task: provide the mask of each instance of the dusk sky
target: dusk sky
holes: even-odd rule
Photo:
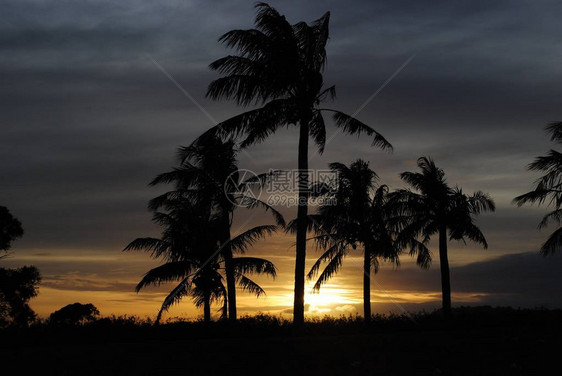
[[[71,302],[94,303],[103,314],[155,315],[170,285],[135,293],[133,288],[147,270],[159,263],[143,253],[122,253],[122,249],[135,237],[159,235],[146,206],[149,199],[165,191],[167,187],[147,187],[149,180],[174,166],[176,147],[188,144],[214,123],[185,93],[193,97],[218,122],[242,111],[231,103],[205,100],[206,87],[217,75],[208,69],[209,63],[231,52],[217,42],[218,37],[230,29],[253,27],[255,1],[90,1],[4,0],[0,17],[0,203],[23,223],[26,235],[14,244],[12,258],[0,260],[0,268],[35,264],[44,276],[39,295],[30,304],[42,317]],[[330,161],[349,163],[358,158],[366,159],[384,182],[394,188],[404,187],[397,174],[416,170],[416,158],[429,155],[445,170],[449,182],[467,191],[484,190],[496,200],[497,212],[483,215],[477,221],[489,241],[489,250],[473,244],[451,243],[453,305],[467,304],[562,308],[562,254],[542,258],[537,251],[552,229],[536,230],[546,207],[516,207],[510,200],[530,189],[538,174],[525,170],[529,162],[552,147],[543,127],[552,121],[562,121],[562,26],[560,1],[270,1],[292,23],[315,20],[328,10],[332,13],[325,83],[337,85],[337,99],[328,105],[352,114],[377,92],[356,116],[382,133],[395,148],[392,154],[371,147],[370,138],[336,134],[321,156],[311,145],[310,168],[325,169]],[[373,285],[373,309],[380,313],[431,310],[440,306],[439,259],[433,242],[434,263],[429,271],[420,270],[406,254],[399,269],[384,264]],[[258,278],[268,295],[259,299],[241,293],[239,313],[270,312],[278,315],[292,312],[294,238],[280,234],[259,243],[248,254],[269,258],[280,269],[277,279]],[[307,314],[361,314],[361,253],[345,261],[343,271],[314,296],[307,288]],[[296,167],[298,133],[295,128],[282,131],[240,154],[240,167],[257,172]],[[252,224],[273,222],[267,214],[241,210],[232,229],[238,232],[249,217]],[[199,313],[188,300],[170,310],[169,316],[196,317]],[[296,216],[296,208],[280,208],[288,220]],[[309,265],[320,254],[312,247],[308,248]],[[159,66],[177,80],[183,92],[165,75]],[[379,90],[410,58],[410,62]],[[329,125],[328,138],[337,130]]]

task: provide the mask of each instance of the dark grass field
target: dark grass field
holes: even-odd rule
[[[51,327],[45,324],[26,329],[11,329],[0,332],[3,370],[10,369],[9,375],[300,375],[527,375],[556,374],[562,354],[560,343],[562,331],[562,310],[521,310],[480,307],[455,309],[453,318],[446,323],[438,313],[416,315],[411,318],[400,316],[377,317],[372,324],[365,326],[359,318],[324,319],[308,322],[300,333],[296,333],[288,322],[269,316],[245,317],[235,326],[217,322],[207,326],[200,322],[185,322],[165,324],[157,327],[129,318],[102,319],[93,324],[77,327]]]

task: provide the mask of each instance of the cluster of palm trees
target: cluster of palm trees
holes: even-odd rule
[[[313,288],[317,289],[338,271],[345,256],[359,247],[363,252],[364,316],[366,321],[370,320],[371,314],[370,290],[372,271],[377,272],[381,261],[387,261],[399,265],[399,255],[405,251],[417,257],[416,262],[421,268],[428,268],[432,260],[430,251],[427,246],[433,235],[438,234],[443,304],[443,312],[447,317],[451,312],[451,295],[447,248],[448,240],[471,240],[488,247],[484,235],[474,223],[475,216],[482,212],[495,210],[494,203],[488,195],[480,191],[466,196],[459,187],[450,187],[446,181],[444,171],[436,166],[431,159],[423,157],[418,160],[419,172],[404,172],[399,176],[413,189],[400,189],[390,193],[387,186],[377,184],[377,174],[369,168],[368,163],[360,159],[347,166],[340,163],[333,163],[329,166],[338,176],[338,187],[333,190],[325,189],[323,194],[332,196],[333,200],[320,207],[317,215],[309,216],[312,229],[315,233],[314,240],[324,252],[313,266],[308,275],[311,279],[320,272],[321,266],[325,265]]]
[[[263,289],[248,277],[249,274],[264,274],[275,277],[276,269],[270,261],[259,258],[242,256],[236,257],[257,241],[277,230],[277,226],[284,226],[284,220],[279,212],[259,199],[240,194],[251,181],[243,179],[237,165],[235,145],[233,141],[224,141],[215,137],[208,137],[179,150],[180,166],[156,177],[150,184],[172,183],[175,188],[151,200],[148,207],[154,211],[153,220],[163,227],[162,236],[158,238],[137,238],[128,245],[124,250],[147,250],[153,257],[163,259],[166,263],[149,271],[136,287],[137,292],[146,287],[172,281],[180,282],[165,299],[158,314],[157,323],[168,308],[187,294],[192,296],[196,306],[203,306],[205,322],[211,320],[211,302],[222,302],[221,316],[236,321],[236,285],[259,296],[264,293]],[[241,200],[247,208],[262,207],[273,214],[276,223],[257,226],[237,235],[231,234],[233,214]]]
[[[322,107],[322,103],[335,97],[335,86],[325,87],[323,80],[330,13],[309,24],[304,22],[293,24],[266,3],[258,3],[254,29],[230,31],[218,39],[236,52],[209,65],[222,76],[209,85],[207,96],[215,100],[232,99],[240,106],[253,108],[220,123],[203,134],[188,147],[180,148],[178,167],[155,178],[151,184],[172,184],[174,189],[150,201],[149,208],[154,211],[154,221],[163,227],[161,238],[139,238],[129,244],[125,250],[144,250],[164,261],[162,265],[149,271],[137,286],[137,290],[170,281],[179,282],[163,303],[157,319],[175,302],[190,295],[197,306],[203,306],[205,321],[211,320],[211,303],[219,303],[223,319],[236,320],[236,286],[258,295],[265,291],[248,277],[251,273],[275,276],[275,267],[270,261],[241,255],[256,241],[281,228],[296,235],[296,246],[293,321],[297,327],[304,322],[305,280],[317,277],[316,290],[338,271],[346,254],[362,251],[364,255],[364,311],[366,321],[371,317],[370,289],[372,272],[376,273],[382,260],[398,264],[400,254],[406,252],[417,257],[417,263],[424,268],[430,267],[431,254],[427,246],[433,236],[438,234],[444,313],[449,315],[451,306],[447,245],[448,240],[472,240],[487,246],[485,238],[474,222],[475,216],[484,211],[494,210],[493,201],[481,191],[467,196],[460,188],[449,186],[441,169],[429,158],[419,158],[420,172],[404,172],[400,177],[412,187],[391,192],[387,186],[379,184],[377,175],[364,160],[358,160],[348,165],[334,163],[329,166],[339,176],[336,189],[325,187],[313,191],[334,199],[319,208],[317,214],[309,214],[308,202],[313,184],[305,173],[299,180],[297,218],[286,225],[279,211],[256,198],[235,193],[245,191],[249,185],[269,179],[267,174],[244,180],[236,160],[237,151],[263,141],[282,127],[299,127],[298,171],[308,171],[308,146],[311,138],[321,154],[326,144],[326,129],[323,114],[330,113],[336,126],[345,133],[372,136],[372,145],[382,149],[392,149],[390,143],[371,127],[346,113]],[[275,223],[258,226],[239,234],[231,234],[233,214],[239,204],[253,209],[259,207],[271,213]],[[307,275],[305,266],[308,240],[324,251]]]

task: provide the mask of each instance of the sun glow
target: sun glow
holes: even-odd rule
[[[314,292],[312,288],[308,288],[305,297],[305,307],[307,307],[306,311],[308,315],[341,314],[357,313],[356,305],[361,303],[361,299],[358,297],[357,292],[352,289],[343,288],[335,284],[325,284],[319,292]],[[285,299],[292,302],[294,297],[292,294],[288,294]]]

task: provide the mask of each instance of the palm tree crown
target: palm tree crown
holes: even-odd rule
[[[161,238],[138,238],[131,242],[124,250],[144,250],[150,253],[152,257],[161,259],[166,263],[148,271],[136,287],[137,292],[145,287],[175,281],[180,283],[165,298],[157,317],[157,323],[161,319],[163,312],[168,311],[171,305],[180,301],[184,296],[191,295],[196,306],[204,306],[204,321],[210,321],[210,307],[212,302],[222,302],[222,318],[227,317],[227,308],[228,296],[221,270],[224,270],[225,259],[221,249],[222,245],[219,238],[221,222],[220,216],[213,215],[208,206],[195,205],[183,199],[179,200],[169,200],[161,205],[167,212],[155,212],[153,220],[164,227]],[[265,274],[275,277],[276,269],[270,261],[252,257],[237,257],[230,259],[235,280],[241,288],[259,296],[266,292],[246,275],[249,273]],[[277,226],[263,225],[250,229],[235,237],[229,241],[233,253],[244,253],[247,248],[274,231]]]
[[[527,167],[531,170],[544,172],[543,176],[536,180],[534,190],[515,198],[514,201],[519,207],[526,203],[535,203],[542,204],[548,201],[548,206],[554,207],[554,210],[544,216],[538,227],[541,229],[547,226],[552,222],[560,224],[562,220],[562,153],[551,149],[546,155],[537,157],[534,162]],[[540,250],[543,255],[548,255],[559,251],[562,247],[562,227],[559,228],[553,232],[542,246]],[[562,122],[556,122],[547,126],[546,130],[551,136],[551,140],[557,144],[562,144]]]
[[[308,274],[309,280],[318,274],[323,263],[327,264],[320,274],[314,286],[314,290],[319,290],[322,284],[338,272],[346,255],[361,246],[364,252],[363,274],[364,290],[364,312],[365,320],[369,322],[371,315],[370,289],[372,269],[377,274],[379,267],[379,259],[399,265],[399,254],[406,245],[410,246],[414,243],[398,243],[395,230],[397,226],[393,226],[389,216],[392,212],[388,198],[388,186],[377,184],[378,176],[369,166],[368,162],[359,159],[349,166],[339,163],[331,163],[330,167],[337,177],[338,185],[334,191],[322,186],[317,188],[327,198],[326,203],[320,206],[319,214],[309,216],[316,234],[314,238],[318,247],[325,250],[313,266]],[[423,244],[416,248],[412,248],[413,252],[423,252],[427,250]]]
[[[392,198],[399,213],[408,219],[401,232],[401,237],[411,238],[420,237],[423,243],[427,243],[433,235],[439,234],[439,248],[443,301],[443,310],[446,316],[450,314],[451,306],[449,266],[447,252],[447,240],[459,240],[464,241],[468,239],[480,244],[486,249],[488,245],[480,229],[474,224],[474,217],[482,212],[495,210],[495,205],[492,199],[485,193],[478,191],[470,195],[465,195],[459,187],[451,188],[446,181],[444,171],[436,166],[431,158],[423,157],[418,160],[418,166],[422,172],[405,172],[399,175],[408,184],[418,192],[405,189],[399,190],[392,194]]]
[[[277,228],[270,225],[258,226],[233,239],[231,235],[231,227],[235,209],[239,206],[251,208],[260,206],[272,212],[278,224],[284,225],[284,220],[280,213],[265,203],[254,197],[242,194],[251,182],[244,181],[236,160],[237,150],[232,140],[223,140],[215,136],[210,136],[200,139],[188,146],[179,149],[180,165],[171,171],[159,175],[149,184],[173,183],[174,189],[151,200],[148,207],[156,212],[155,219],[165,227],[162,239],[164,245],[179,243],[178,247],[164,249],[169,258],[176,248],[180,256],[189,260],[183,260],[185,273],[191,275],[193,267],[197,269],[200,278],[203,274],[208,278],[199,279],[199,285],[215,280],[208,288],[215,287],[214,292],[227,294],[222,299],[230,320],[236,320],[236,283],[260,294],[262,290],[252,287],[252,281],[240,273],[240,268],[267,261],[253,258],[233,258],[235,253],[244,251],[246,247],[260,238],[270,234]],[[225,289],[216,271],[220,263],[224,264],[227,289]],[[138,247],[128,247],[128,249],[146,248],[142,242],[133,244]],[[218,300],[218,295],[203,296],[202,303],[213,297]],[[199,244],[201,251],[195,252],[192,244]],[[187,267],[187,261],[193,264]],[[164,213],[157,211],[164,208]]]
[[[220,248],[225,262],[228,302],[229,319],[235,322],[237,318],[236,299],[236,277],[232,258],[233,252],[231,242],[231,229],[234,213],[240,205],[250,209],[260,207],[272,213],[278,225],[285,226],[283,216],[275,209],[258,198],[245,194],[251,185],[259,181],[264,176],[253,176],[249,179],[244,179],[244,174],[238,167],[237,158],[237,149],[234,142],[230,139],[224,140],[217,136],[209,134],[188,146],[179,149],[180,166],[168,172],[158,175],[150,184],[174,183],[174,190],[165,193],[150,201],[149,207],[154,210],[158,210],[167,200],[181,198],[195,202],[205,202],[211,205],[211,209],[218,218],[218,224],[216,228],[221,244]]]

